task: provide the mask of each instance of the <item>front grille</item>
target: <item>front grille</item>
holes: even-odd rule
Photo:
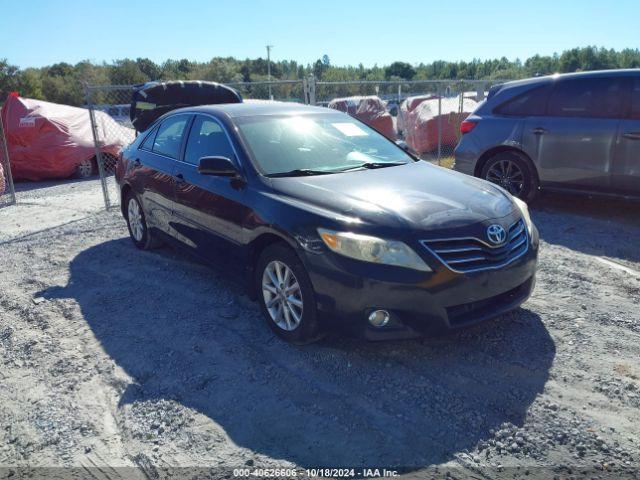
[[[425,240],[420,242],[446,266],[452,271],[463,273],[502,268],[524,255],[528,251],[529,241],[524,222],[521,218],[509,228],[507,240],[503,245],[493,246],[482,240],[474,237],[465,237]]]

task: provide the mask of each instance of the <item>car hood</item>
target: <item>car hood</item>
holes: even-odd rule
[[[304,208],[323,211],[327,214],[336,214],[350,221],[397,227],[407,226],[420,229],[454,228],[470,224],[503,217],[512,213],[515,207],[510,197],[500,189],[489,183],[470,176],[418,161],[407,165],[308,177],[288,177],[272,179],[272,186],[281,197]]]

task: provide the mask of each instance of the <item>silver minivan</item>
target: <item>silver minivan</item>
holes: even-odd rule
[[[514,195],[528,201],[532,200],[540,190],[557,190],[640,198],[640,69],[600,71],[548,76],[505,83],[494,87],[489,91],[487,98],[461,125],[462,138],[455,150],[455,170],[479,177],[500,185]]]

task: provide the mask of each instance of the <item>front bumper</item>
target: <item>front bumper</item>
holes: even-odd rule
[[[518,307],[529,297],[534,287],[539,239],[537,231],[534,227],[527,253],[510,264],[498,270],[487,270],[464,274],[455,272],[442,265],[430,273],[354,261],[335,254],[319,254],[307,253],[303,255],[316,295],[321,317],[328,327],[344,328],[357,335],[373,340],[411,338],[426,335],[437,335],[493,318]],[[391,321],[385,327],[375,328],[368,323],[367,317],[370,312],[377,309],[387,310],[391,315]]]

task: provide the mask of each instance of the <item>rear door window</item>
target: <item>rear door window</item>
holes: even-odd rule
[[[554,91],[549,98],[548,111],[549,116],[568,117],[609,118],[621,118],[626,116],[628,102],[624,101],[627,97],[627,81],[623,78],[591,78],[587,79],[575,79],[559,81]]]
[[[162,122],[155,138],[152,151],[155,153],[167,156],[174,159],[179,159],[182,140],[186,125],[190,117],[183,114],[170,117]]]
[[[199,159],[205,156],[221,156],[233,159],[233,149],[225,133],[219,123],[211,118],[199,115],[195,119],[187,142],[184,161],[194,165],[199,165]]]
[[[499,106],[496,112],[501,115],[514,116],[540,116],[545,114],[547,103],[552,87],[551,85],[544,85],[530,90]]]
[[[154,141],[159,127],[155,127],[146,137],[140,146],[141,150],[142,149],[151,151],[153,147]]]

